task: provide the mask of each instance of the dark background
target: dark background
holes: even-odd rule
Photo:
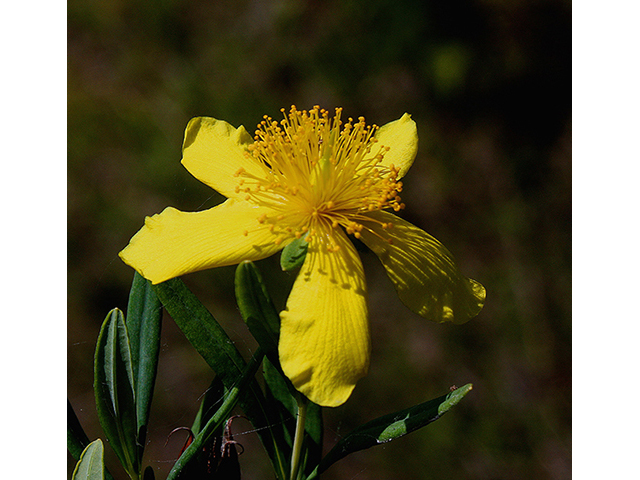
[[[486,285],[487,305],[477,318],[462,326],[430,324],[401,305],[374,254],[363,254],[370,295],[373,353],[370,374],[360,381],[348,403],[336,409],[325,409],[326,449],[350,429],[373,418],[446,393],[451,385],[475,384],[472,392],[442,420],[410,436],[345,458],[324,475],[336,479],[567,479],[571,472],[571,3],[567,1],[309,1],[71,1],[68,5],[68,395],[91,439],[102,435],[96,419],[92,388],[92,356],[100,325],[110,308],[125,308],[133,271],[116,256],[148,216],[170,205],[189,212],[215,206],[222,198],[189,175],[180,164],[183,129],[193,116],[208,115],[252,129],[265,113],[277,118],[280,107],[343,106],[345,116],[363,116],[380,126],[409,112],[417,123],[420,143],[417,159],[405,180],[403,217],[437,237],[455,254],[464,273]],[[153,465],[158,479],[166,477],[183,439],[174,438],[163,446],[170,430],[190,423],[213,374],[167,316],[164,323],[158,382],[154,399],[145,464]],[[254,346],[235,308],[232,267],[186,275],[185,282],[197,293],[248,356]],[[237,422],[237,439],[246,447],[241,459],[245,479],[273,479],[267,459],[248,423]],[[259,262],[280,308],[294,278],[279,271],[276,257]],[[118,478],[123,475],[107,446],[109,467]]]

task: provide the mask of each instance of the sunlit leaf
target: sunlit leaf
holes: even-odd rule
[[[427,425],[438,419],[452,407],[458,403],[473,387],[470,383],[443,396],[397,412],[380,417],[357,428],[340,440],[336,445],[321,461],[318,472],[321,473],[338,460],[352,453],[391,441]]]
[[[102,440],[98,439],[88,444],[82,453],[72,475],[72,480],[105,480],[104,455],[104,448]]]

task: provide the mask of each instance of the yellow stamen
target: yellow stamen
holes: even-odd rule
[[[241,167],[233,176],[239,177],[236,193],[245,192],[244,200],[279,212],[270,221],[269,230],[282,242],[286,238],[299,238],[309,231],[307,242],[315,238],[324,243],[329,251],[335,251],[332,231],[341,226],[350,234],[359,237],[364,223],[370,220],[365,213],[383,209],[401,210],[404,206],[398,193],[402,190],[402,183],[397,180],[399,169],[393,165],[385,166],[383,160],[390,147],[379,144],[374,136],[378,126],[367,126],[363,117],[345,122],[341,119],[342,110],[338,107],[332,119],[327,111],[316,106],[309,110],[298,111],[294,105],[287,114],[282,110],[284,118],[278,122],[267,116],[258,124],[254,137],[255,142],[246,149],[247,156],[255,161],[261,174],[248,172]],[[260,224],[267,222],[267,216],[263,214],[257,218]]]

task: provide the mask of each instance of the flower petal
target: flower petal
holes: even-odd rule
[[[419,228],[392,214],[382,211],[366,214],[376,222],[365,222],[365,227],[361,232],[361,240],[378,256],[395,286],[401,300],[411,309],[425,318],[439,322],[450,321],[457,323],[464,323],[478,314],[483,307],[486,294],[485,289],[481,284],[460,274],[451,253],[437,240]],[[381,223],[392,224],[392,228],[383,229]],[[384,239],[390,239],[394,242],[390,244]]]
[[[194,177],[227,197],[232,198],[239,197],[235,191],[240,179],[235,175],[241,168],[254,175],[263,176],[262,169],[255,161],[245,156],[247,146],[253,142],[252,138],[243,126],[235,128],[227,122],[207,117],[199,117],[191,119],[186,128],[183,149],[183,156],[182,163],[185,167]]]
[[[336,252],[328,252],[316,240],[310,243],[305,262],[296,280],[288,300],[286,309],[281,314],[281,329],[279,345],[280,360],[284,372],[296,388],[314,402],[323,406],[339,406],[348,399],[358,379],[365,375],[369,365],[370,345],[366,299],[366,289],[362,264],[355,249],[344,233],[334,230],[334,238],[340,249]]]
[[[237,264],[244,260],[257,260],[272,255],[284,246],[274,244],[275,236],[269,229],[268,225],[259,223],[258,217],[271,210],[254,206],[247,202],[230,199],[217,206],[203,212],[181,212],[171,207],[167,208],[161,213],[145,219],[145,224],[131,240],[128,246],[119,254],[123,261],[134,268],[143,276],[156,284],[181,275],[209,268]]]
[[[392,164],[399,169],[398,179],[402,178],[410,168],[416,156],[418,148],[418,140],[416,123],[411,118],[410,114],[406,113],[400,118],[383,126],[376,132],[375,137],[381,145],[391,148],[384,156],[382,164],[389,167]]]

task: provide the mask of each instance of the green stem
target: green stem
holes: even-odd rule
[[[292,455],[290,480],[296,480],[298,477],[298,473],[300,462],[300,457],[304,436],[304,432],[308,400],[303,396],[299,394],[296,399],[297,401],[298,412],[296,426],[293,449]]]

